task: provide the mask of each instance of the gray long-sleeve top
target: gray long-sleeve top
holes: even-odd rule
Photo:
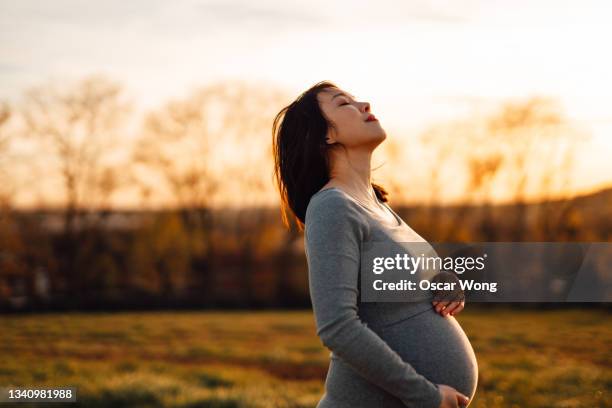
[[[438,386],[417,372],[392,349],[370,328],[360,319],[358,303],[359,290],[358,285],[361,244],[369,235],[369,225],[359,205],[341,194],[325,194],[324,190],[312,197],[308,206],[305,218],[305,248],[309,272],[310,293],[317,327],[317,333],[324,345],[365,378],[398,398],[406,405],[427,408],[438,408],[442,401]]]

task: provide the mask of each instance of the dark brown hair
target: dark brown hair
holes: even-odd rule
[[[300,231],[304,229],[306,209],[311,197],[328,182],[330,173],[328,151],[333,146],[326,144],[326,136],[329,128],[335,128],[333,123],[325,116],[320,107],[317,96],[324,88],[339,88],[334,83],[327,81],[322,81],[317,83],[304,92],[294,101],[279,112],[274,119],[272,127],[272,138],[274,161],[274,177],[281,199],[281,209],[283,225],[290,227],[288,212],[292,213]],[[379,200],[386,202],[388,193],[382,186],[372,183],[373,188]]]

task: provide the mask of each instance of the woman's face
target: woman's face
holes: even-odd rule
[[[371,115],[369,103],[356,101],[351,94],[338,88],[326,88],[318,94],[318,98],[320,106],[325,115],[336,127],[336,132],[333,128],[328,132],[327,139],[327,143],[333,143],[338,142],[347,147],[365,146],[372,150],[382,142],[386,137],[386,132],[381,126],[378,120],[367,120]]]

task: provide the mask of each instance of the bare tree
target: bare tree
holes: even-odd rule
[[[241,81],[226,81],[197,89],[184,99],[171,101],[159,109],[146,115],[143,126],[143,132],[134,150],[134,162],[139,165],[142,183],[146,184],[145,176],[158,181],[157,192],[165,190],[181,213],[191,238],[192,268],[199,276],[202,287],[210,286],[207,280],[210,275],[213,250],[212,232],[214,227],[212,208],[225,201],[239,206],[248,204],[260,192],[272,187],[269,164],[270,149],[268,133],[274,109],[280,106],[279,92],[271,88],[251,85]],[[153,188],[149,185],[143,189],[150,192]]]
[[[553,180],[568,180],[571,174],[571,158],[575,148],[575,144],[582,136],[565,117],[558,104],[551,98],[533,97],[526,100],[505,102],[495,113],[483,118],[478,117],[465,120],[458,120],[435,128],[437,132],[429,132],[424,136],[441,158],[457,156],[462,159],[467,175],[465,203],[485,205],[484,223],[491,222],[489,207],[493,199],[494,186],[499,191],[501,185],[514,205],[513,240],[521,240],[526,229],[526,203],[529,187],[541,195],[547,195]],[[468,207],[464,206],[457,214],[453,223],[455,227],[461,222],[466,222],[465,212]],[[434,185],[438,184],[440,168],[436,168],[432,177]],[[556,159],[559,155],[565,158],[560,162]],[[441,159],[435,167],[445,164]]]
[[[96,75],[84,79],[69,87],[60,89],[50,84],[33,88],[27,91],[25,107],[23,111],[27,135],[36,138],[49,148],[57,160],[64,189],[64,197],[66,209],[64,226],[67,234],[73,232],[79,211],[83,206],[95,206],[105,201],[112,192],[116,184],[111,181],[119,170],[105,161],[117,146],[118,132],[123,120],[130,109],[130,104],[122,99],[121,85]],[[50,177],[50,173],[45,173],[45,177]]]
[[[0,207],[4,208],[7,207],[10,199],[9,187],[4,167],[6,160],[5,156],[8,149],[9,137],[9,132],[7,128],[12,115],[11,109],[8,103],[2,102],[0,105],[0,175],[2,180],[4,180],[0,185]]]
[[[513,239],[519,241],[524,238],[527,227],[527,193],[529,184],[536,191],[541,202],[548,202],[553,182],[560,181],[560,186],[566,185],[570,179],[573,159],[577,143],[585,139],[585,134],[580,131],[566,118],[560,105],[554,99],[541,97],[533,97],[523,101],[512,101],[504,104],[497,114],[492,116],[486,125],[493,140],[498,141],[497,151],[501,151],[506,157],[506,172],[515,176],[507,178],[515,209],[515,221],[513,225]],[[539,218],[543,220],[557,218],[558,216],[541,212]],[[549,206],[545,205],[539,209],[547,210]]]
[[[93,75],[68,86],[61,86],[50,84],[34,87],[26,91],[22,114],[25,125],[25,134],[39,142],[41,147],[49,152],[44,159],[54,159],[45,168],[42,177],[48,182],[58,175],[63,187],[64,217],[62,254],[65,256],[63,269],[66,273],[66,284],[75,294],[79,290],[75,263],[77,240],[76,236],[78,225],[84,222],[84,209],[99,206],[105,202],[116,186],[114,174],[122,170],[108,160],[110,155],[117,147],[118,133],[123,120],[130,109],[130,103],[123,99],[120,85],[99,75]]]

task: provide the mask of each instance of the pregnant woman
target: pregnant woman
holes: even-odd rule
[[[398,407],[441,408],[467,406],[475,393],[478,374],[476,358],[470,342],[453,315],[462,310],[464,303],[460,298],[437,303],[429,292],[408,302],[361,302],[359,294],[359,277],[364,265],[360,262],[363,245],[369,243],[427,243],[388,206],[385,189],[370,181],[371,157],[375,148],[385,140],[386,133],[372,113],[368,103],[355,100],[354,96],[330,82],[324,81],[316,84],[279,112],[273,123],[273,146],[275,161],[275,178],[281,197],[283,221],[289,226],[289,211],[293,214],[299,228],[304,229],[305,247],[309,273],[310,291],[318,335],[325,346],[331,350],[331,359],[325,383],[325,392],[317,408]]]

